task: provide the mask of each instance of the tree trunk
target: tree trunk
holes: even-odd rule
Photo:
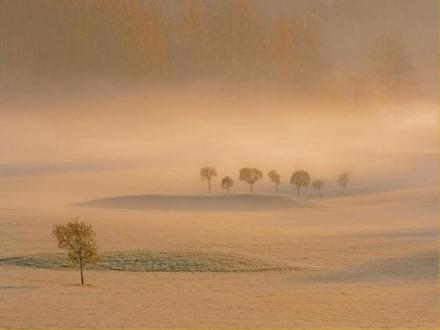
[[[345,194],[345,184],[342,188],[342,193]]]
[[[211,180],[212,179],[208,178],[208,191],[210,194],[211,190]]]
[[[84,280],[83,269],[83,265],[81,261],[80,264],[80,269],[81,281],[81,285],[84,285]]]
[[[299,197],[300,189],[300,185],[297,185],[297,197]]]
[[[253,190],[253,185],[251,182],[250,187],[250,191],[252,194]]]
[[[277,194],[278,190],[278,185],[276,182],[275,187],[275,191]]]

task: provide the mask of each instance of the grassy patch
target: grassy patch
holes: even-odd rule
[[[292,270],[297,268],[286,265],[249,256],[237,254],[219,252],[215,251],[203,252],[199,251],[183,252],[161,252],[139,251],[128,251],[126,252],[107,252],[102,254],[100,259],[97,264],[89,267],[88,269],[122,271],[145,272],[250,272],[273,271]],[[41,255],[0,258],[0,265],[26,266],[30,267],[56,269],[69,269],[74,268],[63,254],[45,254]]]

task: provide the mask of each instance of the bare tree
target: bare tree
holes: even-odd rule
[[[321,180],[316,180],[312,182],[312,186],[314,189],[319,191],[319,196],[322,196],[321,192],[323,187],[324,187],[325,183]]]
[[[239,175],[239,179],[240,181],[244,181],[249,184],[250,184],[250,191],[253,192],[253,186],[257,180],[261,179],[263,175],[263,173],[259,170],[255,168],[242,168],[240,171]]]
[[[342,188],[343,195],[345,192],[345,190],[347,185],[349,181],[349,176],[350,172],[344,172],[340,174],[337,180],[337,184]]]
[[[81,279],[81,285],[84,285],[84,276],[83,271],[86,265],[95,263],[98,259],[98,251],[95,239],[95,233],[91,225],[79,221],[76,219],[65,224],[54,225],[52,234],[57,240],[58,247],[65,250],[69,259],[73,265],[78,265],[80,269]]]
[[[229,192],[233,185],[233,181],[231,177],[227,176],[223,178],[222,177],[221,184],[223,190],[227,190],[227,192]]]
[[[278,186],[280,183],[280,176],[276,170],[272,170],[267,174],[271,181],[271,182],[275,184],[275,191],[278,192]]]
[[[305,187],[309,185],[310,181],[310,176],[308,172],[301,170],[294,172],[291,178],[291,184],[298,186],[297,187],[297,196],[299,197],[301,187]]]
[[[217,172],[215,168],[213,167],[205,166],[207,167],[203,167],[200,172],[200,176],[202,180],[203,181],[207,181],[208,183],[208,191],[210,194],[211,190],[211,180],[212,178],[217,176]]]

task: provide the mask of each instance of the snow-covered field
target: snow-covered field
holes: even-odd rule
[[[2,207],[0,214],[1,258],[38,256],[58,252],[50,234],[52,224],[64,221],[75,215],[92,224],[96,230],[98,243],[103,252],[118,251],[119,255],[133,251],[174,256],[193,256],[201,268],[147,272],[98,269],[86,271],[86,286],[80,287],[78,271],[55,268],[39,268],[14,264],[0,264],[0,327],[204,327],[316,328],[365,327],[438,328],[438,191],[433,188],[416,189],[315,199],[305,207],[261,210],[262,200],[258,211],[205,211],[201,212],[87,208],[75,206],[15,208]],[[230,271],[226,268],[204,269],[204,263],[219,256],[240,256],[251,265],[257,261],[284,266],[274,270]],[[231,266],[243,265],[238,257],[228,258]]]

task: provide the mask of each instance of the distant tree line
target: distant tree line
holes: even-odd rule
[[[299,198],[301,189],[309,186],[310,182],[314,190],[318,191],[320,197],[322,194],[322,190],[326,184],[323,180],[319,179],[312,181],[309,172],[302,170],[297,170],[291,175],[290,183],[296,187],[297,195]],[[263,178],[263,172],[256,168],[245,167],[240,169],[239,174],[239,180],[249,184],[251,194],[257,181]],[[215,168],[210,166],[206,166],[200,169],[200,178],[208,183],[208,191],[210,194],[212,180],[217,176],[217,172]],[[342,190],[343,195],[349,182],[349,176],[351,172],[343,172],[336,178],[336,183]],[[276,170],[272,170],[267,173],[267,178],[275,185],[275,192],[278,192],[278,188],[281,183],[281,176]],[[222,190],[229,192],[235,184],[231,176],[226,176],[221,179],[221,186]]]
[[[268,18],[267,9],[272,4],[247,0],[224,0],[218,1],[200,0],[164,1],[150,0],[1,0],[0,5],[0,83],[11,83],[17,79],[32,77],[60,83],[67,76],[70,83],[80,79],[98,77],[120,81],[125,79],[152,82],[191,80],[222,82],[227,83],[222,87],[252,92],[259,87],[258,91],[288,93],[315,90],[343,100],[350,98],[367,102],[377,98],[383,102],[390,97],[395,101],[410,96],[416,89],[412,61],[403,43],[398,36],[384,36],[371,42],[370,51],[365,53],[368,64],[365,71],[351,72],[341,78],[341,72],[333,69],[327,58],[329,51],[324,41],[323,22],[333,20],[338,10],[343,10],[343,1],[338,5],[309,6],[309,10],[299,10],[293,6]]]

